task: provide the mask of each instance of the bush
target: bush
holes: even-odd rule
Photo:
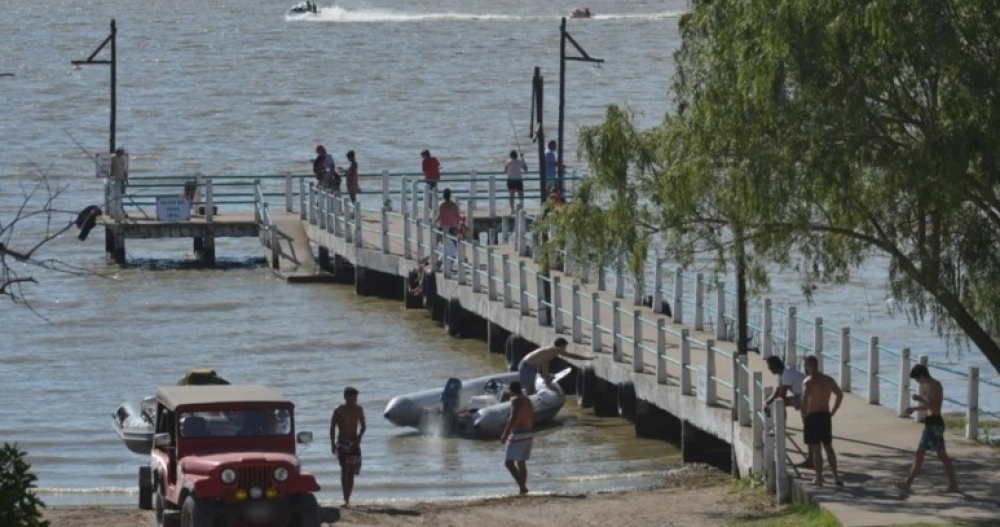
[[[5,442],[0,452],[0,525],[7,527],[49,527],[49,522],[42,519],[42,510],[45,506],[43,502],[35,496],[33,489],[37,478],[30,470],[30,464],[24,460],[25,453],[16,446]]]

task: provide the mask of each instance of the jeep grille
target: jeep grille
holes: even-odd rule
[[[239,488],[247,489],[256,486],[262,489],[270,488],[272,481],[272,477],[275,466],[265,465],[249,465],[236,468],[237,474],[237,478],[236,482]]]

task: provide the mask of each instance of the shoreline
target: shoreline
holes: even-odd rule
[[[539,521],[558,519],[562,524],[625,527],[644,527],[650,525],[673,525],[689,527],[710,527],[746,518],[747,510],[738,500],[731,499],[732,489],[730,476],[706,465],[689,465],[665,474],[661,482],[648,488],[565,494],[551,493],[523,496],[516,496],[513,480],[511,495],[438,501],[420,501],[404,504],[361,503],[339,509],[340,520],[335,524],[398,527],[427,524],[465,526],[481,523],[486,519],[502,520],[505,526],[537,525]],[[66,505],[46,508],[44,516],[55,527],[134,527],[154,524],[152,512],[125,505]],[[331,519],[338,514],[336,508],[324,505],[324,519]]]

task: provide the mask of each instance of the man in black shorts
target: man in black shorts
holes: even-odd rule
[[[832,378],[819,371],[817,357],[809,355],[804,360],[804,368],[807,376],[804,381],[800,407],[803,418],[803,429],[804,441],[808,447],[815,472],[814,485],[822,486],[824,482],[823,473],[823,452],[826,452],[836,485],[843,486],[837,470],[836,454],[832,446],[832,419],[841,405],[843,398],[843,392]],[[832,394],[835,398],[832,411],[829,404]]]
[[[506,182],[509,195],[509,203],[512,216],[515,210],[514,201],[515,192],[519,195],[521,207],[523,207],[524,199],[524,189],[522,175],[527,169],[527,165],[523,160],[518,158],[518,152],[512,149],[509,154],[510,159],[505,163],[505,171],[507,178]]]

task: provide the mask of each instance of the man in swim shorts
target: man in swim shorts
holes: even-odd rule
[[[945,423],[941,415],[941,408],[943,400],[943,387],[941,383],[930,375],[929,371],[925,365],[919,364],[911,367],[910,378],[916,380],[926,391],[925,397],[917,394],[911,396],[913,400],[919,403],[917,407],[907,407],[906,412],[907,416],[918,410],[927,411],[927,416],[924,422],[924,427],[911,470],[905,482],[897,485],[904,491],[908,492],[916,476],[921,468],[927,451],[935,452],[941,461],[949,481],[945,492],[958,492],[955,470],[946,450],[944,434],[945,430]]]
[[[331,418],[330,433],[332,448],[332,452],[338,460],[341,468],[341,481],[345,507],[350,505],[349,501],[353,490],[355,476],[360,474],[361,464],[361,452],[360,445],[361,439],[366,430],[366,424],[362,406],[357,404],[358,390],[352,387],[347,387],[344,391],[345,403],[340,405],[335,409]]]
[[[563,356],[579,360],[593,360],[593,358],[574,354],[567,351],[568,342],[564,338],[560,337],[555,339],[552,346],[539,348],[526,355],[520,362],[518,367],[520,382],[528,396],[535,394],[535,383],[536,377],[540,372],[547,387],[553,379],[550,370],[550,363],[558,356]]]
[[[532,430],[534,425],[534,408],[529,398],[523,395],[521,383],[514,381],[509,386],[511,409],[510,417],[501,437],[500,442],[506,445],[505,452],[505,465],[518,485],[520,494],[524,495],[529,492],[526,483],[527,478],[526,461],[530,459],[533,442]]]
[[[826,452],[836,485],[843,486],[837,470],[836,454],[832,446],[832,419],[841,405],[843,398],[843,392],[832,378],[820,372],[817,358],[811,355],[804,358],[804,366],[807,377],[803,382],[803,389],[800,408],[803,419],[804,442],[808,445],[809,453],[815,472],[814,485],[822,486],[824,482],[823,473],[823,452]],[[831,411],[830,404],[831,394],[836,398]]]

